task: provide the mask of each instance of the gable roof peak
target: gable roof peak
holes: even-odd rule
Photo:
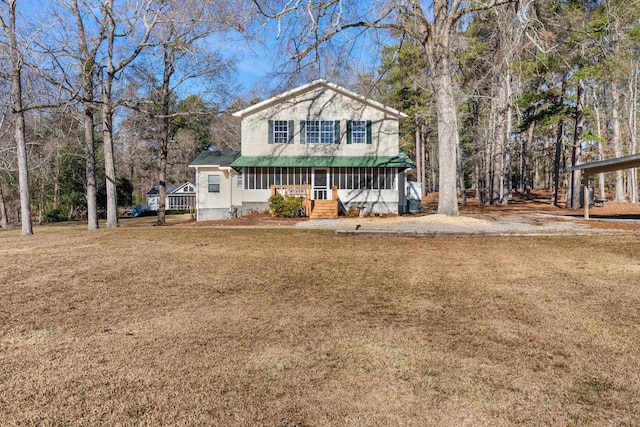
[[[400,120],[406,119],[407,115],[395,109],[365,96],[356,93],[343,87],[327,81],[323,79],[318,79],[306,84],[272,97],[234,113],[233,116],[243,118],[265,108],[287,99],[313,90],[319,87],[323,87],[331,89],[341,94],[383,111],[396,117]]]

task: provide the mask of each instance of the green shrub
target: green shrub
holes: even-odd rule
[[[62,210],[63,209],[55,208],[54,209],[50,209],[43,212],[41,218],[41,223],[46,223],[66,221],[68,218],[67,212]]]
[[[294,196],[283,196],[280,194],[275,194],[269,198],[269,207],[272,215],[278,217],[285,217],[292,218],[301,216],[303,198]]]

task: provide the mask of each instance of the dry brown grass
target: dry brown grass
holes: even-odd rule
[[[428,238],[337,237],[333,232],[146,227],[91,232],[69,226],[38,228],[34,237],[19,237],[16,232],[0,232],[0,425],[266,425],[270,426],[473,425],[640,425],[640,237]]]

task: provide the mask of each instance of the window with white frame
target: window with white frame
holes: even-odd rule
[[[321,135],[320,142],[324,144],[334,144],[334,135],[335,131],[334,126],[334,121],[321,121]]]
[[[312,143],[332,144],[336,142],[336,122],[332,120],[307,120],[305,124],[305,139],[306,143]]]
[[[308,120],[305,125],[306,135],[305,139],[307,143],[320,143],[320,121],[316,120]]]
[[[366,126],[367,122],[363,120],[355,120],[351,122],[351,139],[352,143],[357,144],[359,143],[364,145],[367,141],[366,134]]]
[[[220,175],[208,175],[208,192],[211,193],[216,193],[220,192]]]
[[[273,143],[281,143],[286,144],[289,140],[289,122],[286,120],[273,120]]]
[[[243,188],[243,176],[241,170],[237,175],[237,187]]]

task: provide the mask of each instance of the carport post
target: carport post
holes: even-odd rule
[[[589,201],[590,203],[589,196],[589,175],[588,170],[584,169],[583,182],[584,182],[583,189],[583,199],[584,213],[584,217],[585,219],[589,219]]]

